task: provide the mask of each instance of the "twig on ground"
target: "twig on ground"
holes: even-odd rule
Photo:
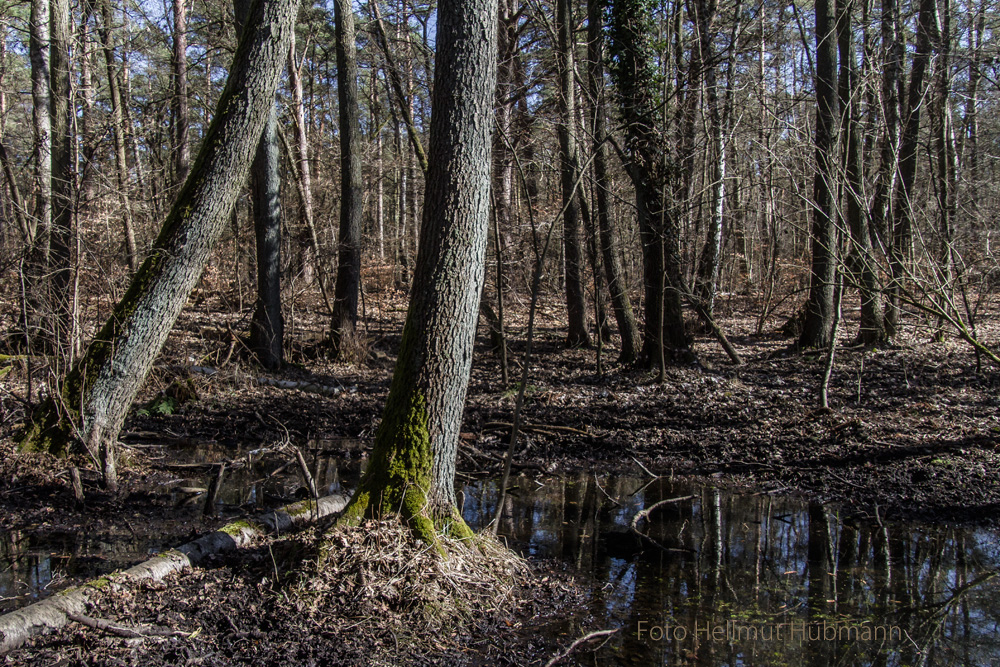
[[[129,638],[168,637],[181,637],[190,638],[199,632],[185,632],[152,626],[140,626],[136,628],[117,624],[110,621],[72,613],[66,615],[71,620],[91,628],[122,637]]]

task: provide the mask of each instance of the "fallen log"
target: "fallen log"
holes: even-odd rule
[[[67,624],[72,616],[84,616],[90,599],[113,580],[131,582],[147,580],[159,580],[186,567],[193,567],[211,555],[232,551],[246,545],[254,538],[265,534],[285,531],[291,528],[343,510],[348,501],[347,497],[337,495],[323,497],[317,501],[302,501],[261,515],[255,519],[237,520],[212,533],[174,549],[169,550],[126,570],[101,577],[74,588],[62,591],[31,605],[0,616],[0,656],[28,641],[30,637],[53,631]]]

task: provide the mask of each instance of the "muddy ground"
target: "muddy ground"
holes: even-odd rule
[[[817,407],[823,358],[818,354],[791,354],[775,320],[759,334],[750,303],[723,302],[722,323],[746,364],[734,367],[711,338],[701,334],[694,345],[701,364],[670,367],[665,385],[655,384],[650,372],[620,367],[613,343],[603,347],[603,374],[596,372],[596,350],[564,350],[558,312],[542,312],[525,405],[526,435],[516,456],[516,469],[545,476],[578,469],[683,476],[836,504],[846,513],[883,521],[901,520],[997,526],[1000,503],[997,445],[1000,434],[1000,371],[959,340],[934,341],[932,325],[912,316],[893,347],[867,350],[846,345],[856,331],[855,313],[847,312],[831,385],[831,410]],[[257,383],[262,374],[243,358],[233,328],[207,308],[185,313],[141,399],[147,405],[179,379],[198,395],[165,415],[146,410],[130,417],[122,439],[129,447],[121,494],[105,494],[82,458],[87,505],[75,507],[64,460],[14,455],[10,438],[25,415],[26,362],[16,360],[1,381],[0,527],[7,531],[75,529],[161,533],[165,542],[178,544],[217,526],[223,520],[200,517],[178,520],[151,487],[171,475],[160,449],[155,457],[142,445],[157,440],[178,446],[212,440],[219,448],[348,437],[369,446],[387,390],[402,319],[402,308],[381,308],[371,316],[361,364],[332,363],[323,357],[323,317],[300,314],[289,369],[268,377],[339,389],[329,396]],[[300,563],[314,561],[316,537],[301,534],[219,559],[215,566],[111,596],[96,615],[199,632],[199,637],[129,640],[74,626],[9,655],[8,664],[389,664],[527,664],[552,654],[561,642],[538,633],[538,626],[554,623],[579,600],[570,574],[557,563],[533,563],[537,575],[518,586],[516,611],[493,609],[455,626],[453,633],[410,628],[405,609],[361,617],[342,604],[320,618],[289,613],[287,587]],[[497,475],[506,448],[515,384],[502,385],[499,363],[479,338],[457,466],[462,476]],[[511,378],[520,376],[522,320],[512,324]],[[1000,343],[1000,327],[978,330],[991,348]],[[218,370],[211,376],[184,370],[193,364]],[[1000,319],[989,312],[981,319],[989,326]]]

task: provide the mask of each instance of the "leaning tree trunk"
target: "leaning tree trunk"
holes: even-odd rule
[[[195,164],[154,245],[126,293],[85,353],[63,381],[59,392],[41,406],[20,441],[20,449],[66,454],[73,439],[84,442],[93,456],[102,456],[108,483],[113,482],[114,446],[126,414],[177,318],[199,278],[219,236],[230,220],[232,209],[246,179],[265,124],[273,105],[282,63],[287,54],[298,3],[281,0],[264,0],[254,3],[245,36],[241,39],[226,87]]]
[[[802,333],[797,343],[804,348],[829,346],[834,312],[834,278],[836,266],[837,170],[836,154],[838,126],[837,60],[837,40],[834,0],[818,0],[816,4],[816,88],[817,108],[814,144],[817,163],[817,169],[814,179],[814,204],[811,243],[812,256],[810,290],[807,301]]]
[[[470,370],[479,299],[484,278],[489,212],[493,97],[495,89],[497,9],[495,0],[441,0],[438,11],[437,51],[432,103],[429,161],[421,236],[409,308],[395,373],[369,465],[346,513],[345,521],[356,521],[365,516],[400,515],[420,538],[435,544],[438,530],[466,536],[470,533],[455,505],[454,480],[458,438]]]
[[[272,370],[280,368],[283,362],[284,323],[281,300],[281,182],[277,111],[272,103],[251,169],[251,178],[257,270],[257,294],[254,312],[250,324],[249,348],[263,367]],[[242,34],[250,8],[251,0],[235,0],[234,5],[238,33]]]
[[[353,9],[349,0],[335,0],[337,66],[341,156],[341,189],[339,246],[331,331],[331,340],[337,356],[344,356],[344,343],[354,338],[358,315],[358,306],[361,283],[362,222],[364,193],[362,179],[360,121],[357,65]]]

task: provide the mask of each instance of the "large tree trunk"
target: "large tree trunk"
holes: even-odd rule
[[[602,13],[604,4],[599,0],[588,0],[588,83],[593,101],[593,134],[595,198],[601,253],[614,313],[618,327],[621,342],[620,363],[632,365],[638,358],[640,341],[622,266],[617,241],[617,230],[613,227],[608,194],[611,184],[608,172],[606,114],[604,88],[603,24]]]
[[[335,0],[336,41],[341,158],[341,181],[340,230],[338,242],[338,266],[335,288],[331,329],[331,340],[337,356],[343,356],[344,344],[354,338],[358,315],[358,305],[361,286],[361,259],[362,245],[363,195],[358,77],[353,9],[349,0]]]
[[[493,97],[495,92],[497,7],[494,0],[441,0],[438,11],[437,52],[433,90],[429,164],[420,243],[410,303],[398,360],[371,461],[346,513],[347,521],[398,513],[423,540],[433,543],[438,530],[466,535],[470,534],[455,506],[454,480],[458,438],[470,370],[479,299],[484,278],[488,226]]]
[[[20,440],[21,449],[65,454],[74,439],[85,443],[93,454],[113,464],[115,442],[128,410],[201,273],[220,234],[230,220],[232,209],[246,179],[268,115],[273,107],[281,65],[287,54],[298,3],[281,0],[265,0],[255,3],[235,57],[228,82],[218,106],[216,116],[208,130],[193,171],[172,208],[151,251],[123,297],[82,358],[74,365],[62,384],[60,394],[49,398],[40,408]]]
[[[836,264],[837,215],[837,163],[836,154],[838,127],[837,43],[835,4],[833,0],[818,0],[816,6],[816,85],[817,111],[814,143],[817,165],[813,188],[814,204],[811,244],[812,256],[810,289],[807,302],[803,330],[798,342],[801,347],[826,347],[830,341],[834,311],[834,280]]]
[[[559,63],[561,118],[558,128],[561,164],[560,169],[563,206],[565,210],[563,217],[563,236],[565,259],[565,291],[568,320],[568,333],[566,343],[568,347],[589,346],[590,340],[587,323],[586,295],[583,285],[583,254],[581,249],[580,208],[577,191],[580,169],[575,133],[576,117],[575,90],[575,47],[574,28],[570,0],[557,0],[557,20],[558,40],[557,59]]]

